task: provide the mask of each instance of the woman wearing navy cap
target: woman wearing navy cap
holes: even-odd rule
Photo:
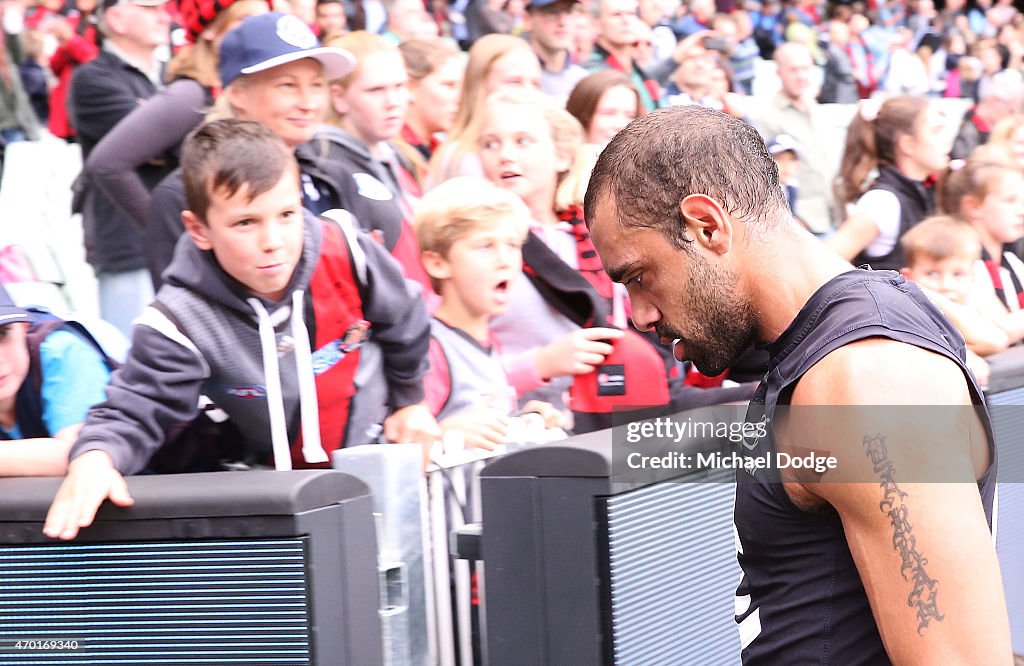
[[[294,16],[280,13],[267,13],[257,16],[251,16],[225,35],[220,47],[219,75],[223,89],[208,119],[230,117],[258,122],[274,132],[293,149],[311,139],[316,128],[321,123],[327,104],[327,81],[345,76],[354,69],[355,59],[344,49],[321,47],[311,29]],[[180,171],[175,171],[154,189],[146,229],[146,252],[155,286],[159,287],[160,275],[169,263],[176,243],[183,230],[180,215],[185,205]],[[337,207],[336,202],[325,196],[317,165],[301,159],[304,206],[316,214]]]

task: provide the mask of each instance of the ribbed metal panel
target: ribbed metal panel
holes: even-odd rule
[[[999,507],[997,529],[997,547],[1010,619],[1014,651],[1018,654],[1024,654],[1024,387],[988,396],[996,439],[999,449]]]
[[[721,479],[726,482],[662,483],[602,500],[608,524],[609,590],[612,639],[615,664],[623,666],[660,664],[712,666],[718,664],[739,664],[740,649],[733,600],[740,573],[736,559],[732,522],[735,486],[732,472],[722,472]]]
[[[0,665],[50,664],[305,664],[310,662],[308,600],[303,538],[287,539],[176,542],[170,543],[70,544],[0,547]],[[78,649],[15,648],[17,641],[78,641]]]

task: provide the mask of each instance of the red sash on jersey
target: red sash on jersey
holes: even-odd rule
[[[369,336],[369,324],[363,317],[361,298],[357,281],[352,269],[351,257],[343,234],[335,222],[323,221],[320,257],[311,279],[308,296],[313,306],[315,323],[314,358],[315,383],[319,407],[319,420],[322,446],[329,455],[344,444],[351,400],[355,392],[354,380],[360,357],[359,344]],[[291,446],[293,468],[328,467],[330,463],[309,465],[303,458],[301,434]]]

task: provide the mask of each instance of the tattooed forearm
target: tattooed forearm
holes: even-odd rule
[[[893,529],[893,547],[901,557],[901,575],[914,586],[908,597],[908,605],[916,610],[919,622],[918,633],[922,636],[932,620],[941,621],[945,618],[940,614],[937,603],[937,580],[929,577],[924,568],[928,561],[916,548],[916,542],[908,516],[908,507],[903,503],[906,495],[895,482],[895,468],[887,453],[885,435],[877,434],[872,436],[865,436],[863,443],[875,473],[879,475],[883,498],[879,505],[881,511],[889,516]]]

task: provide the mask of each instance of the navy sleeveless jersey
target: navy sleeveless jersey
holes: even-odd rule
[[[832,508],[819,512],[806,512],[793,505],[779,479],[777,468],[738,471],[735,510],[738,559],[744,573],[736,594],[736,620],[739,624],[744,664],[834,664],[843,666],[890,664],[838,515]],[[964,340],[918,288],[894,272],[855,270],[837,276],[815,292],[785,332],[767,348],[771,357],[768,372],[751,401],[746,419],[755,423],[773,416],[776,406],[787,402],[796,381],[826,355],[844,345],[869,337],[883,337],[924,348],[953,360],[963,370],[987,434],[992,464],[978,483],[988,521],[991,526],[996,464],[993,434],[981,391],[964,363]],[[746,456],[775,456],[775,447],[770,428],[752,452],[741,446]]]

